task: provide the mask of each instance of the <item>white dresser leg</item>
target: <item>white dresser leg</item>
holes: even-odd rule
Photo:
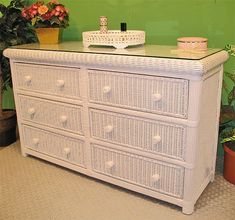
[[[182,208],[182,212],[187,215],[189,215],[193,213],[194,211],[194,203],[188,202],[189,203],[185,203]]]
[[[211,177],[210,182],[214,182],[215,177],[215,173],[213,172],[211,175]]]

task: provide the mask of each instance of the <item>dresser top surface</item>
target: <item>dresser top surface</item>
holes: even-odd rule
[[[150,57],[163,58],[184,59],[195,60],[199,60],[209,56],[222,50],[220,49],[209,49],[205,51],[186,51],[178,50],[176,46],[152,45],[146,45],[131,47],[124,49],[116,49],[112,47],[98,46],[90,46],[89,48],[83,47],[82,42],[74,41],[66,41],[68,42],[63,42],[59,44],[51,44],[46,45],[40,44],[29,44],[21,45],[13,47],[14,49],[39,50],[45,51],[66,52],[83,53],[106,54],[118,55],[133,56]]]

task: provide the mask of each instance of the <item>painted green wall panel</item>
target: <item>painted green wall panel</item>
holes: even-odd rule
[[[234,16],[235,4],[235,0],[78,0],[60,0],[70,11],[70,27],[65,30],[63,36],[63,40],[81,40],[81,35],[83,31],[96,30],[99,28],[99,16],[104,15],[108,17],[109,25],[109,29],[119,29],[122,21],[127,22],[129,29],[138,29],[146,31],[146,43],[153,44],[168,44],[172,45],[176,44],[176,39],[181,36],[203,36],[209,38],[209,47],[222,47],[227,43],[235,43],[235,20]],[[32,0],[28,2],[36,2]]]
[[[235,44],[235,20],[234,16],[235,4],[235,0],[78,0],[60,0],[70,11],[70,27],[64,31],[63,40],[81,40],[81,35],[83,31],[92,30],[97,30],[99,27],[99,15],[106,15],[109,20],[109,29],[119,29],[121,21],[127,22],[129,29],[140,29],[146,31],[146,43],[153,44],[176,44],[177,37],[184,36],[203,36],[209,38],[209,47],[222,47],[227,43],[231,43]],[[2,3],[6,4],[10,2],[9,0],[1,0]],[[34,2],[36,1],[29,0],[28,2]]]
[[[98,21],[100,15],[106,15],[109,20],[109,29],[119,29],[121,21],[127,22],[129,29],[138,29],[145,30],[147,38],[146,39],[148,44],[176,44],[176,39],[181,36],[203,36],[209,38],[209,47],[222,47],[228,42],[233,43],[235,39],[235,34],[234,30],[235,26],[235,20],[233,14],[235,7],[235,0],[96,0],[82,0],[78,1],[64,0],[62,2],[69,8],[71,20],[70,21],[70,27],[64,31],[64,39],[69,40],[81,39],[81,32],[89,30],[97,30],[99,27]]]

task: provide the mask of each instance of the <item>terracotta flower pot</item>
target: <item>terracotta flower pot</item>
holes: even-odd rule
[[[40,44],[58,44],[60,41],[61,36],[62,32],[62,29],[60,28],[36,28],[36,33]]]
[[[223,174],[225,179],[230,182],[230,183],[235,184],[235,151],[231,150],[225,143],[224,145],[224,174]]]

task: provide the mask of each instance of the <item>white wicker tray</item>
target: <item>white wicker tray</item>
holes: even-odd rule
[[[100,31],[95,31],[83,32],[83,43],[84,47],[88,47],[91,45],[111,46],[115,47],[116,48],[125,48],[129,46],[139,45],[145,43],[145,31],[131,30],[123,32],[122,32],[118,30],[111,30],[106,33],[100,33]]]

